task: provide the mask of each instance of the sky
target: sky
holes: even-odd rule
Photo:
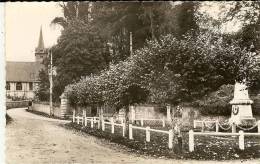
[[[53,19],[58,16],[62,16],[62,11],[57,2],[6,2],[5,5],[5,48],[5,57],[6,61],[35,61],[34,51],[38,43],[40,28],[42,25],[44,43],[45,47],[50,47],[56,43],[57,39],[60,35],[61,27],[50,24]]]
[[[58,38],[60,35],[61,27],[56,25],[50,25],[51,21],[58,16],[62,16],[62,9],[59,7],[58,2],[6,2],[5,5],[5,39],[6,43],[5,50],[5,57],[6,61],[35,61],[34,51],[38,43],[40,28],[42,25],[44,43],[46,47],[50,47],[56,43]],[[204,10],[208,11],[210,15],[214,17],[221,11],[218,5],[215,4],[210,7],[209,6],[205,6]],[[224,31],[225,30],[237,31],[238,27],[233,24],[225,27]]]

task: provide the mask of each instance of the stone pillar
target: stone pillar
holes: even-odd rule
[[[68,107],[69,109],[69,105],[67,97],[64,93],[60,96],[61,101],[60,108],[60,116],[61,118],[65,118],[67,113]]]

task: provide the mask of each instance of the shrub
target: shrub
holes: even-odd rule
[[[98,75],[81,79],[79,82],[70,85],[66,87],[65,92],[67,93],[72,104],[86,105],[91,104],[109,104],[119,108],[130,104],[147,102],[150,103],[167,103],[176,104],[185,101],[191,102],[202,97],[206,95],[203,101],[198,101],[198,105],[202,107],[202,113],[214,114],[225,114],[230,113],[228,102],[230,97],[228,95],[224,96],[225,92],[230,93],[229,86],[225,86],[218,91],[211,94],[210,93],[217,90],[221,86],[225,84],[233,84],[235,80],[240,80],[246,78],[250,83],[250,80],[256,72],[251,58],[249,53],[245,50],[240,49],[236,42],[228,44],[218,34],[204,33],[198,33],[196,38],[193,34],[188,34],[182,39],[177,39],[172,35],[163,36],[156,40],[148,41],[145,47],[134,52],[133,56],[115,65],[111,65],[109,69],[103,71]]]
[[[217,91],[213,92],[208,95],[206,95],[200,100],[198,100],[194,103],[199,106],[200,110],[201,113],[205,115],[222,115],[227,116],[225,115],[230,115],[231,111],[231,105],[228,103],[232,100],[233,96],[234,86],[232,85],[222,85]]]

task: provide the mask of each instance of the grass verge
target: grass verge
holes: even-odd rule
[[[65,125],[66,128],[73,129],[84,132],[99,138],[103,138],[111,142],[123,145],[129,148],[131,152],[139,154],[151,156],[159,158],[185,159],[206,160],[223,160],[242,159],[240,160],[249,159],[260,158],[260,137],[245,137],[245,150],[240,150],[238,146],[238,137],[231,137],[201,136],[195,136],[195,152],[188,152],[188,133],[184,133],[182,141],[183,144],[181,148],[178,144],[174,144],[174,149],[168,149],[168,136],[160,133],[151,133],[151,142],[145,142],[145,131],[139,130],[133,130],[133,134],[134,140],[131,140],[126,137],[122,137],[122,131],[120,127],[115,128],[115,132],[113,135],[111,132],[110,126],[106,125],[105,131],[96,128],[91,128],[88,126],[84,127],[75,123],[69,123]]]

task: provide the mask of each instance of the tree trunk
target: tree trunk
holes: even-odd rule
[[[153,40],[155,38],[154,31],[154,26],[152,12],[152,7],[150,7],[149,10],[150,26],[150,29],[152,37]]]

